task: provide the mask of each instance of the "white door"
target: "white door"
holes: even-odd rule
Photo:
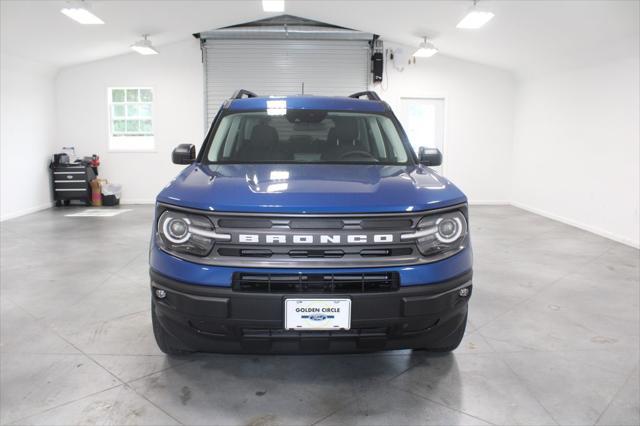
[[[445,118],[445,100],[442,98],[401,98],[402,108],[401,120],[410,142],[414,150],[417,154],[420,147],[438,148],[443,155],[444,160]],[[438,173],[442,173],[442,166],[434,168]]]

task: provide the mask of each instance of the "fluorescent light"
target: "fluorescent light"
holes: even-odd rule
[[[432,56],[439,52],[438,50],[432,42],[428,41],[425,36],[424,41],[420,44],[418,49],[412,56],[416,57],[427,58]]]
[[[438,53],[438,49],[434,47],[432,48],[419,48],[413,55],[413,56],[423,58],[427,58],[433,56]]]
[[[73,7],[71,8],[65,8],[61,9],[61,13],[81,24],[88,25],[100,25],[105,23],[101,19],[92,13],[85,7]]]
[[[140,54],[145,55],[154,55],[159,53],[152,45],[151,41],[148,39],[148,35],[146,33],[141,40],[138,41],[129,47],[133,50]]]
[[[285,10],[285,4],[284,0],[263,0],[262,3],[263,7],[263,11],[268,12],[284,12]]]
[[[482,27],[494,17],[494,15],[492,12],[479,10],[474,6],[461,21],[457,24],[457,28],[466,29],[477,29]]]
[[[131,49],[142,55],[155,55],[159,53],[157,50],[152,47],[148,46],[139,46],[133,45],[132,44]]]

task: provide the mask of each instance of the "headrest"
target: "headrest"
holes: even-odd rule
[[[341,144],[350,143],[354,141],[358,136],[358,132],[357,121],[352,118],[337,118],[337,116],[334,120],[335,126],[335,135]]]
[[[278,133],[276,129],[268,125],[264,124],[258,124],[253,127],[250,138],[250,145],[253,147],[270,147],[277,143],[279,139]]]

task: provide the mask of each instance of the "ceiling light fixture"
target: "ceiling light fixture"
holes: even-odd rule
[[[148,38],[149,34],[143,34],[143,39],[138,41],[129,47],[133,50],[142,55],[154,55],[159,53],[152,45],[151,41]]]
[[[477,0],[474,0],[473,5],[469,11],[463,19],[457,24],[456,28],[467,29],[477,29],[482,27],[494,17],[494,15],[491,11],[481,10],[477,7]]]
[[[263,11],[266,12],[284,12],[285,10],[285,1],[283,0],[262,0]]]
[[[75,1],[73,2],[68,2],[69,6],[73,6],[61,9],[60,12],[68,17],[73,20],[81,24],[86,25],[99,25],[104,24],[104,21],[98,17],[89,10],[89,5],[84,1]]]
[[[427,37],[424,37],[424,41],[420,44],[418,50],[412,55],[415,57],[426,58],[431,57],[437,53],[438,53],[438,50],[432,42],[427,39]]]

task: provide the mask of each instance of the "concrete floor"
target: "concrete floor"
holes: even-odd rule
[[[453,354],[441,356],[401,351],[360,355],[302,356],[245,356],[200,354],[180,359],[168,359],[156,347],[151,331],[147,270],[147,250],[153,208],[138,206],[113,218],[64,217],[74,209],[53,209],[1,223],[1,317],[0,424],[364,424],[495,424],[640,425],[639,378],[639,251],[512,207],[473,207],[471,224],[475,254],[475,276],[468,331],[461,347]]]

